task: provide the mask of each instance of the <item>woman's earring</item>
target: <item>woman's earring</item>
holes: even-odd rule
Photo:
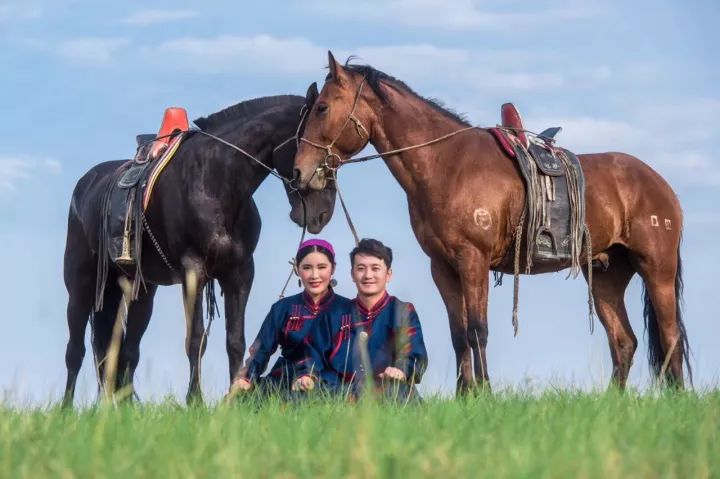
[[[334,287],[333,288],[337,286],[337,280],[334,278],[332,278],[329,283],[330,287]]]
[[[298,279],[298,287],[301,287],[302,286],[301,279]]]

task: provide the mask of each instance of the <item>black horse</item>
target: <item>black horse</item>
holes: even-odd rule
[[[145,284],[129,307],[118,359],[116,388],[131,386],[139,358],[139,345],[150,319],[157,286],[182,283],[186,298],[194,308],[187,326],[186,349],[190,365],[188,400],[201,398],[199,370],[201,356],[204,352],[203,287],[216,278],[224,295],[227,349],[231,382],[242,363],[246,345],[244,325],[245,309],[254,275],[253,254],[259,239],[261,221],[252,195],[269,173],[268,169],[217,139],[195,132],[184,139],[174,157],[158,180],[145,214],[149,229],[157,244],[145,233],[142,240],[142,273]],[[67,379],[64,404],[71,406],[77,378],[85,352],[84,338],[88,320],[92,328],[92,344],[99,379],[104,378],[104,363],[117,313],[123,294],[117,278],[124,273],[110,261],[101,309],[94,312],[98,260],[102,199],[110,180],[124,160],[102,163],[92,168],[78,181],[71,200],[64,265],[64,279],[69,295],[67,314],[69,337],[66,353]],[[273,96],[243,102],[195,122],[201,129],[244,150],[285,178],[291,178],[296,143],[292,138],[298,131],[302,110],[318,90],[312,85],[308,96]],[[285,186],[291,207],[291,220],[313,232],[319,232],[333,215],[335,191],[306,194],[303,199],[286,181]],[[198,280],[191,289],[186,284],[189,271]],[[195,298],[187,298],[189,289],[196,291]],[[164,253],[166,260],[159,255],[158,248]]]

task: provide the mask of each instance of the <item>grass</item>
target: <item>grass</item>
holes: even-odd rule
[[[322,401],[294,405],[271,401],[259,406],[246,403],[187,408],[172,402],[94,408],[77,411],[12,409],[0,407],[0,477],[162,477],[409,477],[719,477],[720,471],[720,393],[602,394],[550,392],[539,395],[505,392],[458,400],[431,398],[420,405],[404,407],[370,402],[357,404]]]

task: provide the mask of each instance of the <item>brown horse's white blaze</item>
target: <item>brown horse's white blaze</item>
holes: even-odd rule
[[[490,270],[513,273],[512,254],[508,254],[525,202],[525,188],[518,166],[504,154],[489,131],[479,128],[463,132],[433,145],[384,156],[385,163],[407,194],[412,227],[421,246],[431,259],[432,276],[447,308],[453,347],[457,358],[458,391],[464,391],[476,382],[485,387],[489,379],[486,352],[488,333],[487,308]],[[632,276],[638,272],[646,283],[646,324],[649,334],[649,357],[652,368],[658,373],[669,352],[667,377],[677,386],[683,386],[683,362],[688,356],[687,338],[678,307],[682,284],[679,261],[682,215],[678,200],[669,185],[645,163],[623,152],[579,155],[586,181],[586,221],[591,233],[593,252],[593,295],[598,315],[606,330],[612,356],[614,384],[624,388],[637,344],[624,304],[624,292]],[[347,158],[370,143],[380,152],[416,145],[468,127],[464,120],[415,94],[401,82],[367,66],[340,66],[330,53],[328,78],[308,118],[308,123],[295,160],[295,177],[301,188],[323,189],[322,173],[337,157]],[[532,273],[561,270],[570,266],[564,262]],[[352,123],[360,123],[370,138],[365,138]]]

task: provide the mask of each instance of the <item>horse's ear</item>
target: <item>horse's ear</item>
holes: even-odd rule
[[[313,82],[308,88],[306,94],[305,100],[307,108],[310,109],[312,108],[319,95],[318,87],[316,82]]]
[[[338,83],[342,84],[345,75],[345,71],[343,67],[336,61],[331,51],[328,51],[328,66],[331,78]]]

